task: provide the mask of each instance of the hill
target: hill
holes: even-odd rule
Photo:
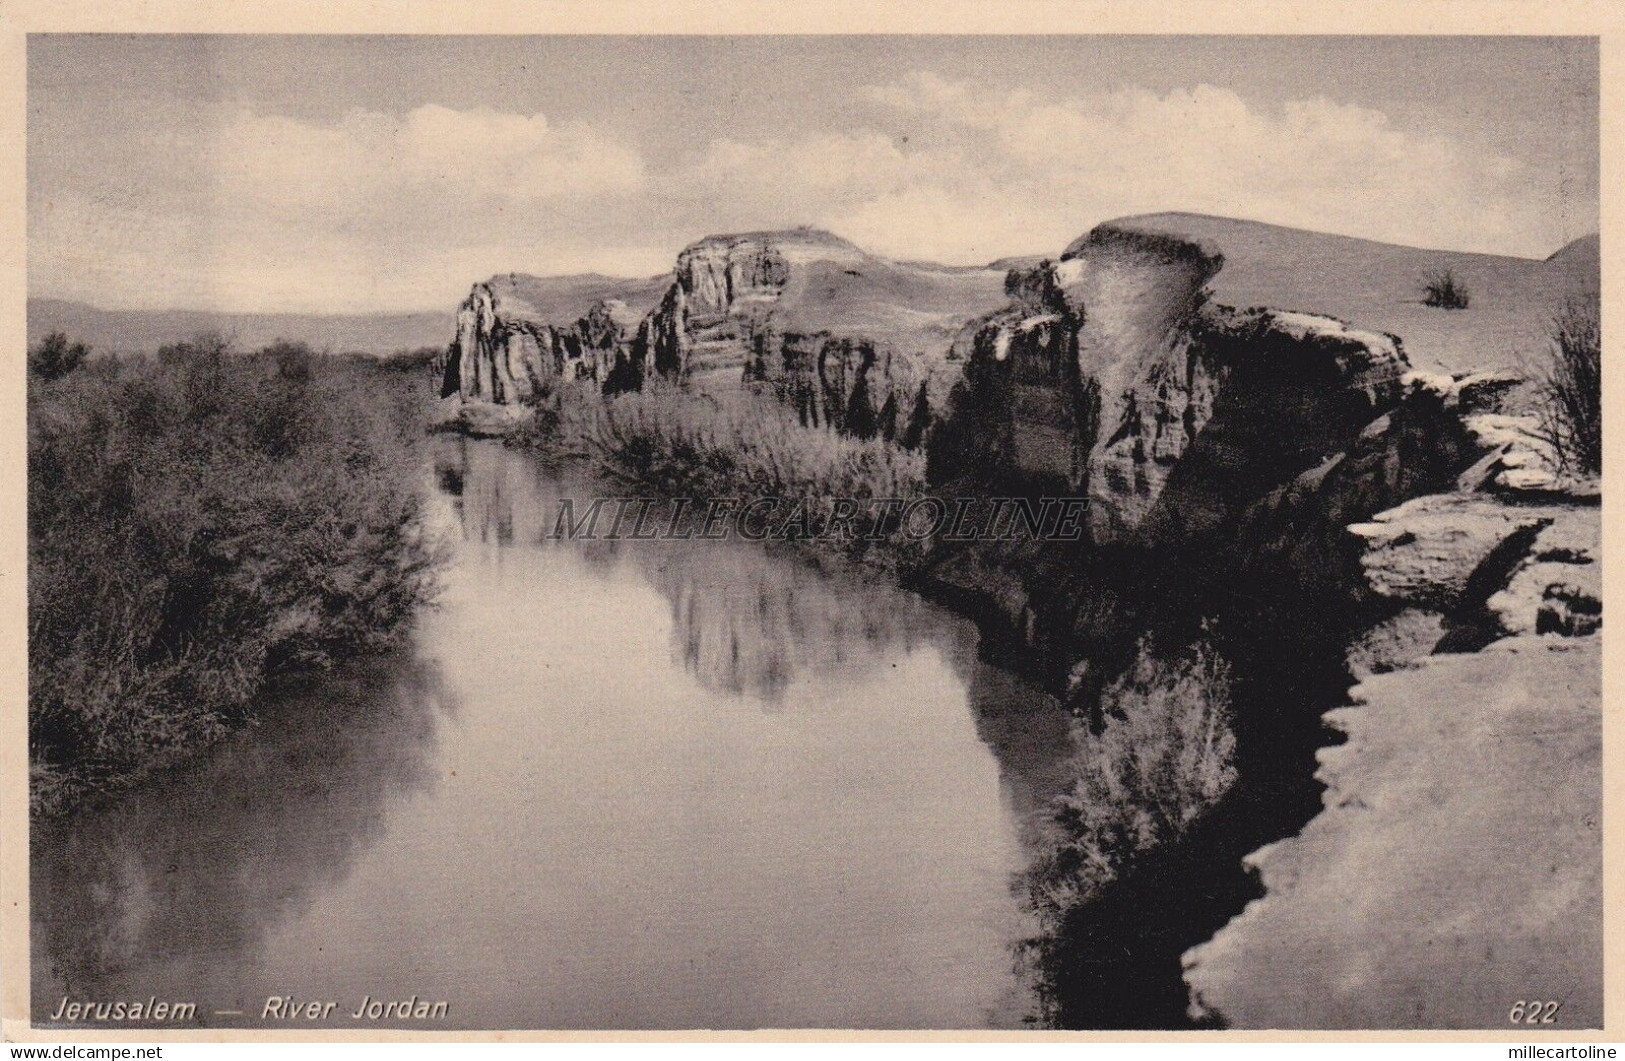
[[[217,332],[231,337],[244,349],[259,348],[278,339],[305,342],[317,349],[380,355],[428,346],[443,347],[455,329],[455,314],[448,312],[339,315],[220,313],[204,311],[138,311],[106,310],[76,301],[30,297],[27,304],[27,337],[31,345],[50,332],[59,331],[90,344],[96,352],[125,353],[154,352],[159,346],[190,338],[202,332]]]
[[[904,263],[866,254],[859,260],[812,259],[791,270],[789,281],[779,294],[773,315],[779,327],[788,330],[860,336],[899,351],[930,358],[944,356],[957,332],[969,321],[1000,308],[1007,301],[1003,271],[990,268],[955,268],[915,262]]]
[[[1496,367],[1516,367],[1526,358],[1544,353],[1549,320],[1566,296],[1599,287],[1599,241],[1595,235],[1578,239],[1544,260],[1422,249],[1240,220],[1181,212],[1128,217],[1111,223],[1115,226],[1184,236],[1212,244],[1223,253],[1226,264],[1210,284],[1217,301],[1240,307],[1260,306],[1316,312],[1339,317],[1359,327],[1399,335],[1413,364],[1420,368],[1457,372]],[[1448,268],[1470,293],[1470,307],[1453,312],[1422,305],[1420,288],[1425,275]]]

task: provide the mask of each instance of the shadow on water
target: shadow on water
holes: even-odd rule
[[[175,769],[99,808],[35,832],[32,838],[33,1018],[45,1022],[64,995],[77,999],[196,999],[193,967],[229,962],[248,980],[264,937],[347,874],[355,861],[380,835],[391,803],[434,783],[427,766],[441,715],[451,708],[434,671],[401,651],[361,661],[269,695],[260,722],[195,763]]]
[[[589,483],[564,484],[489,444],[449,438],[437,464],[437,482],[457,495],[463,535],[473,540],[572,549],[604,569],[630,563],[671,603],[670,653],[710,690],[758,696],[767,708],[794,682],[836,683],[859,676],[920,643],[941,647],[966,691],[976,734],[995,756],[1002,789],[1027,860],[1039,859],[1048,840],[1053,801],[1069,787],[1073,716],[1052,695],[995,661],[999,646],[916,595],[730,542],[557,541],[552,523],[562,497],[590,498],[601,488]],[[1154,628],[1190,633],[1204,616],[1228,610],[1218,648],[1232,666],[1238,781],[1225,799],[1182,839],[1154,850],[1059,925],[1043,961],[1016,942],[1011,957],[1043,998],[1025,1018],[1069,1028],[1195,1028],[1181,962],[1185,950],[1207,940],[1259,893],[1255,879],[1241,866],[1244,855],[1301,827],[1319,808],[1320,787],[1313,779],[1315,751],[1328,742],[1319,714],[1344,698],[1348,685],[1340,628],[1222,606],[1181,589],[1106,617],[1118,640]],[[1122,647],[1098,646],[1097,678],[1123,666]],[[1013,901],[1024,902],[1028,882],[1020,872],[1011,879]]]
[[[706,689],[752,699],[766,711],[778,710],[788,690],[802,684],[833,694],[926,645],[940,651],[963,688],[975,734],[994,757],[1002,797],[1025,860],[1037,853],[1051,801],[1061,792],[1070,745],[1071,713],[1055,698],[1029,680],[982,657],[984,645],[973,624],[888,581],[835,565],[815,566],[799,555],[778,555],[769,547],[733,541],[560,540],[555,521],[566,498],[576,514],[605,489],[600,482],[564,479],[493,444],[448,435],[437,450],[433,478],[441,493],[453,499],[457,534],[483,545],[567,549],[609,575],[621,565],[630,566],[669,603],[671,621],[668,648],[671,658]],[[1035,1005],[1025,989],[1014,1009],[996,1017],[998,1023],[1032,1023]],[[1020,978],[1027,976],[1017,938],[1010,939],[1007,962]],[[1011,906],[1022,908],[1019,872],[1007,878]]]

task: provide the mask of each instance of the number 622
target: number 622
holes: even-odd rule
[[[1512,1007],[1509,1014],[1509,1023],[1528,1025],[1556,1023],[1556,1015],[1561,1004],[1557,1001],[1530,1001],[1517,1001]]]

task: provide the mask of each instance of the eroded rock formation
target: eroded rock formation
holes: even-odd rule
[[[649,360],[661,374],[712,393],[756,385],[795,408],[804,423],[864,436],[879,435],[917,445],[958,372],[952,346],[961,329],[1002,303],[1003,272],[993,269],[952,269],[895,262],[867,253],[826,231],[801,229],[708,237],[680,253],[672,287],[642,328]]]
[[[1003,268],[958,269],[889,261],[819,229],[708,236],[681,251],[672,276],[650,281],[617,281],[599,277],[500,277],[475,286],[459,315],[458,333],[446,359],[443,392],[483,406],[521,405],[552,380],[591,379],[610,391],[637,387],[656,375],[711,394],[761,388],[795,408],[804,423],[863,436],[880,436],[919,445],[960,370],[955,341],[969,325],[1005,302]]]
[[[586,379],[611,387],[636,387],[641,370],[634,347],[639,324],[668,282],[667,278],[631,280],[592,276],[541,278],[512,274],[476,284],[458,314],[457,334],[446,356],[441,397],[459,396],[466,401],[518,406],[553,382]]]
[[[967,474],[983,481],[1003,477],[1029,489],[1087,493],[1094,541],[1102,544],[1183,542],[1230,528],[1250,504],[1352,443],[1372,420],[1397,405],[1408,365],[1397,340],[1316,315],[1261,309],[1237,310],[1210,303],[1205,287],[1224,265],[1221,253],[1198,242],[1118,224],[1102,225],[1066,249],[1059,261],[1009,275],[1012,305],[989,318],[972,341],[968,364],[932,453],[932,477],[941,483]]]

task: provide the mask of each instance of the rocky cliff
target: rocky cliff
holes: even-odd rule
[[[1191,545],[1260,524],[1258,505],[1320,469],[1317,482],[1328,481],[1339,455],[1374,450],[1425,429],[1436,429],[1450,465],[1466,452],[1451,417],[1432,415],[1444,397],[1412,384],[1408,359],[1397,337],[1352,327],[1332,317],[1273,309],[1234,309],[1211,301],[1208,287],[1226,263],[1221,252],[1199,241],[1139,228],[1131,221],[1102,225],[1066,249],[1057,261],[1009,274],[1010,305],[986,319],[969,344],[969,359],[931,448],[931,478],[940,484],[964,479],[1040,492],[1084,493],[1089,497],[1092,538],[1098,544]],[[1393,482],[1394,495],[1373,491],[1366,512],[1345,503],[1323,523],[1365,518],[1417,484]],[[1295,515],[1305,516],[1300,488]]]
[[[516,406],[552,381],[586,379],[608,385],[636,386],[639,369],[633,347],[640,322],[669,284],[669,277],[631,280],[591,275],[547,278],[510,274],[476,284],[457,314],[457,333],[446,355],[441,397],[459,396],[466,401]]]
[[[917,445],[959,372],[955,343],[967,326],[1004,303],[1004,268],[954,268],[890,261],[819,229],[797,229],[706,237],[681,251],[672,276],[646,281],[622,281],[599,277],[501,277],[476,285],[459,313],[457,336],[448,355],[442,394],[497,406],[521,404],[547,379],[590,379],[611,390],[637,387],[656,374],[710,394],[762,388],[796,409],[803,422],[864,436],[879,435]]]
[[[1130,601],[1160,592],[1190,594],[1206,581],[1222,596],[1243,585],[1250,599],[1292,599],[1311,614],[1368,608],[1380,594],[1366,579],[1363,543],[1346,529],[1417,497],[1453,491],[1475,477],[1538,488],[1552,477],[1527,447],[1532,422],[1517,414],[1521,379],[1503,371],[1443,373],[1414,370],[1399,338],[1315,313],[1224,306],[1210,295],[1228,260],[1217,247],[1129,220],[1100,225],[1053,261],[1017,264],[1007,276],[1008,304],[969,329],[964,367],[928,443],[928,479],[940,493],[1087,495],[1091,542],[1082,551],[1055,543],[935,542],[922,583],[978,617],[985,631],[1040,659],[1053,679],[1076,672]],[[1153,572],[1163,588],[1154,589],[1110,572]],[[1124,555],[1103,564],[1101,549]]]
[[[1214,938],[1186,954],[1187,977],[1199,1007],[1237,1026],[1499,1028],[1516,1000],[1552,999],[1554,1022],[1564,1028],[1598,1027],[1602,1018],[1601,701],[1601,515],[1596,484],[1561,481],[1531,419],[1477,409],[1471,385],[1455,393],[1463,423],[1483,455],[1440,493],[1423,494],[1350,527],[1367,585],[1387,610],[1349,651],[1349,667],[1360,683],[1325,720],[1347,740],[1319,753],[1324,809],[1300,832],[1247,857],[1265,892]]]
[[[956,269],[887,260],[818,229],[708,237],[688,247],[679,256],[673,285],[644,326],[649,358],[661,373],[712,392],[752,385],[763,387],[797,410],[803,422],[862,435],[883,435],[916,443],[930,419],[929,410],[944,399],[958,371],[952,346],[965,326],[1003,303],[1003,271],[992,268]]]

